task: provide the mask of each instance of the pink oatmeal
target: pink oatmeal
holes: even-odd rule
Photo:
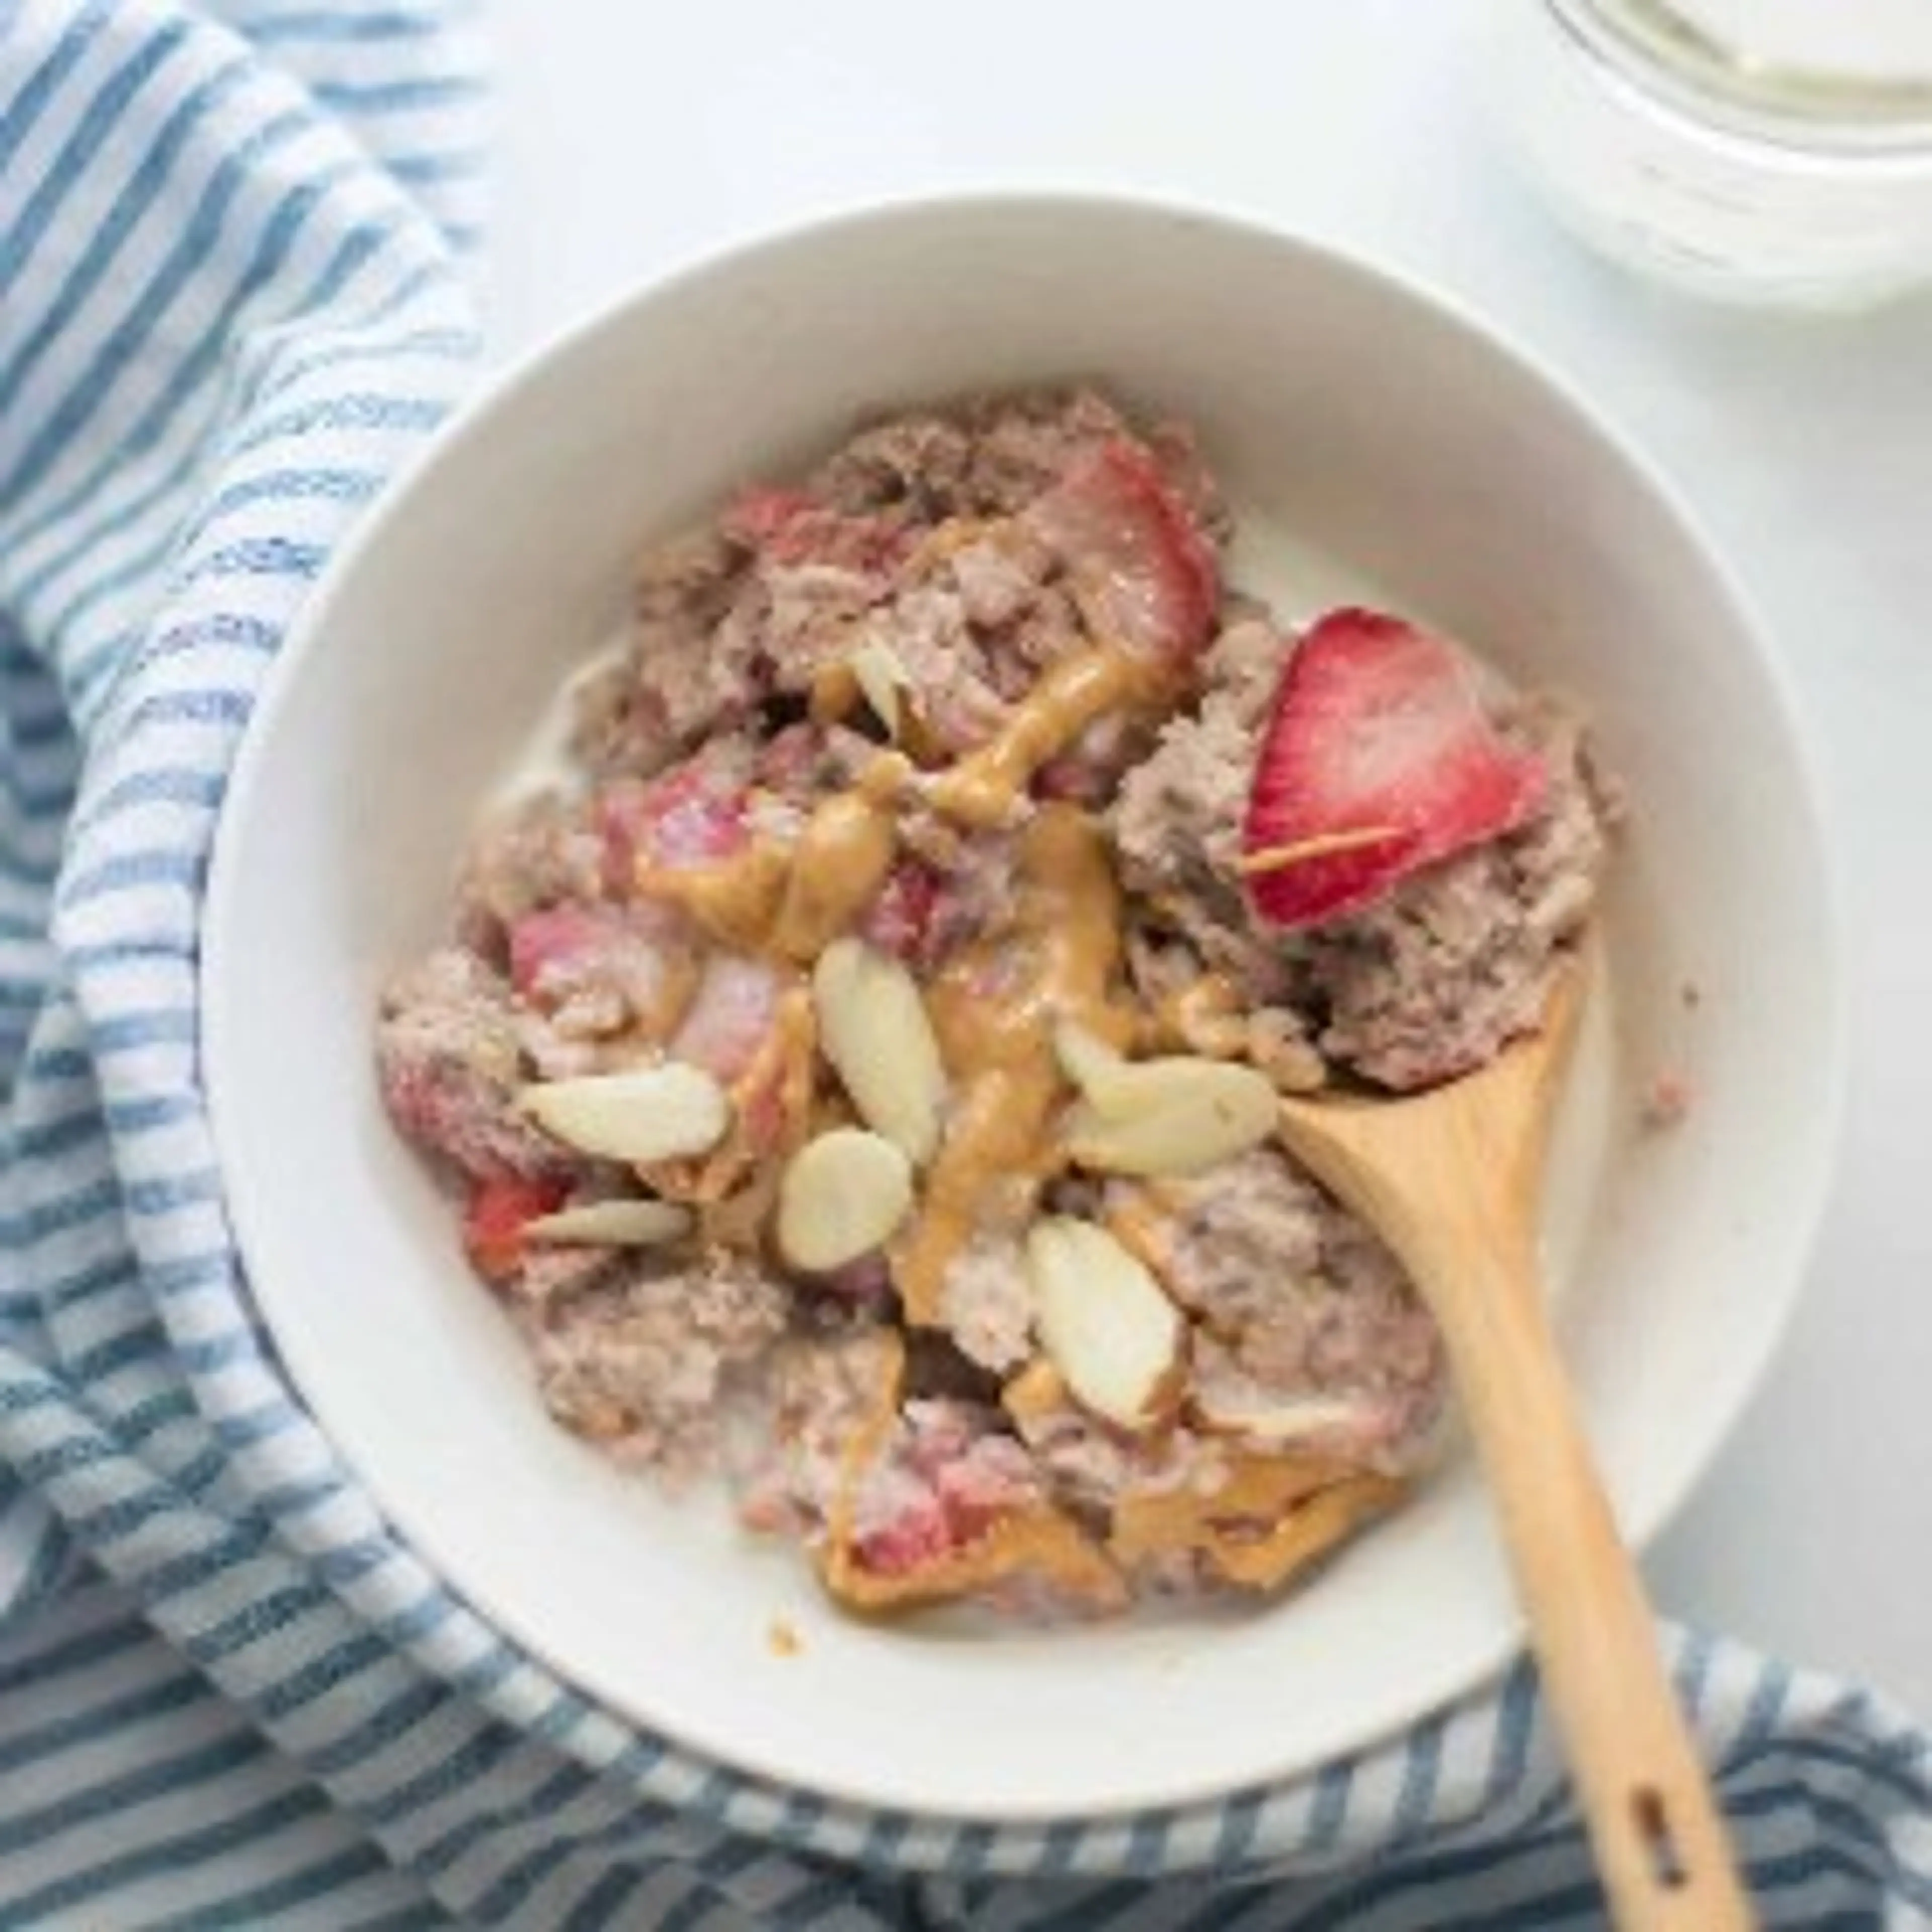
[[[572,778],[484,824],[461,866],[448,944],[395,976],[382,1000],[376,1054],[389,1112],[459,1200],[464,1251],[527,1341],[542,1398],[559,1424],[669,1481],[728,1480],[748,1530],[797,1538],[836,1598],[869,1612],[966,1597],[1016,1611],[1114,1611],[1140,1598],[1279,1589],[1394,1503],[1427,1463],[1446,1396],[1438,1337],[1391,1256],[1290,1160],[1273,1132],[1276,1096],[1340,1082],[1408,1090],[1468,1071],[1532,1025],[1595,902],[1610,816],[1577,720],[1400,617],[1338,610],[1297,632],[1224,579],[1230,518],[1192,437],[1084,392],[1012,396],[882,420],[798,482],[749,488],[642,564],[628,647],[577,684]]]

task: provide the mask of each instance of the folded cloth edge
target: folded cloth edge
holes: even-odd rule
[[[477,341],[453,246],[466,218],[424,219],[419,193],[462,194],[465,130],[478,97],[441,8],[231,6],[229,20],[159,0],[29,3],[0,47],[0,184],[44,181],[0,242],[20,265],[0,325],[0,674],[13,778],[0,816],[0,977],[19,1023],[0,1038],[11,1082],[0,1192],[0,1581],[22,1622],[74,1580],[74,1550],[139,1595],[154,1628],[451,1908],[484,1922],[509,1922],[638,1855],[724,1870],[745,1838],[875,1868],[939,1874],[946,1911],[1007,1910],[974,1888],[1000,1874],[1150,1879],[1186,1870],[1293,1878],[1307,1908],[1350,1924],[1396,1894],[1392,1862],[1528,1836],[1574,1888],[1581,1853],[1528,1672],[1318,1777],[1174,1814],[1019,1828],[866,1814],[764,1786],[620,1724],[488,1630],[393,1538],[290,1395],[237,1274],[196,1083],[194,976],[200,892],[226,772],[280,638],[344,530],[438,421],[467,379]],[[1726,1781],[1787,1830],[1820,1764],[1856,1778],[1870,1833],[1846,1883],[1925,1904],[1932,1851],[1904,1828],[1912,1804],[1930,1810],[1923,1738],[1874,1700],[1699,1638],[1676,1638],[1678,1677]],[[1340,1879],[1374,1852],[1378,1874],[1353,1903]],[[784,1878],[828,1882],[808,1861]]]

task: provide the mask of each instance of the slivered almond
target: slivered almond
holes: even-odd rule
[[[520,1107],[545,1131],[577,1150],[602,1158],[639,1163],[705,1153],[724,1137],[732,1112],[724,1090],[707,1072],[684,1063],[672,1061],[638,1070],[536,1084],[522,1089]]]
[[[1381,826],[1335,831],[1246,854],[1236,860],[1237,869],[1246,874],[1256,875],[1285,870],[1311,860],[1339,855],[1386,842],[1399,836],[1399,827]]]
[[[610,1199],[568,1208],[524,1223],[521,1232],[527,1238],[550,1242],[616,1246],[646,1246],[666,1244],[682,1238],[694,1225],[689,1210],[671,1202],[654,1199]]]
[[[911,688],[911,680],[900,658],[891,647],[874,637],[860,643],[845,659],[866,702],[886,729],[889,739],[897,743],[902,735],[904,709],[902,694]]]
[[[914,1164],[926,1164],[938,1148],[947,1084],[937,1039],[917,984],[904,963],[856,938],[836,940],[820,955],[812,976],[821,1047],[866,1124],[896,1144]]]
[[[1088,1101],[1106,1111],[1111,1111],[1108,1103],[1120,1093],[1123,1078],[1132,1064],[1112,1046],[1074,1022],[1064,1020],[1054,1028],[1054,1045],[1063,1072]]]
[[[911,1165],[901,1148],[878,1134],[857,1128],[836,1128],[808,1142],[788,1163],[779,1185],[776,1226],[777,1246],[793,1266],[813,1273],[828,1272],[880,1248],[902,1222],[912,1203]]]
[[[1070,1217],[1052,1217],[1037,1222],[1028,1234],[1025,1252],[1037,1333],[1047,1358],[1081,1405],[1120,1427],[1136,1431],[1150,1427],[1168,1412],[1178,1390],[1184,1325],[1179,1314],[1148,1270],[1102,1228]]]
[[[1199,1382],[1190,1398],[1189,1408],[1203,1427],[1215,1433],[1238,1435],[1276,1445],[1359,1436],[1370,1418],[1362,1401],[1310,1394],[1297,1396],[1270,1390],[1241,1379],[1205,1379]]]
[[[1263,1075],[1246,1066],[1191,1056],[1175,1056],[1092,1068],[1098,1077],[1082,1084],[1083,1099],[1067,1118],[1066,1150],[1075,1162],[1093,1170],[1140,1175],[1186,1174],[1204,1171],[1258,1145],[1274,1132],[1278,1104],[1273,1084]]]

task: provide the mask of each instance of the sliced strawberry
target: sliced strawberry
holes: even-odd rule
[[[640,899],[629,905],[566,904],[538,909],[512,922],[508,934],[512,980],[520,997],[541,1011],[552,1012],[588,998],[604,1010],[606,1018],[590,1022],[596,1030],[614,1031],[626,1024],[657,1036],[678,1017],[686,993],[692,942],[688,928],[676,908]]]
[[[749,843],[746,790],[736,777],[700,754],[650,781],[619,781],[597,795],[594,813],[604,844],[606,878],[612,890],[628,892],[640,862],[669,869],[691,868],[733,856]]]
[[[560,1180],[539,1180],[514,1174],[497,1174],[480,1180],[472,1191],[465,1211],[462,1233],[465,1250],[477,1271],[491,1282],[504,1282],[514,1276],[523,1258],[523,1228],[530,1221],[557,1210],[569,1191],[568,1184]]]
[[[901,521],[884,516],[848,514],[824,504],[804,491],[782,488],[755,486],[741,491],[722,514],[722,524],[728,537],[769,562],[786,567],[824,564],[863,574],[884,572],[902,560],[909,546],[909,535]]]
[[[512,922],[508,934],[512,980],[518,992],[528,998],[544,982],[560,975],[575,978],[574,968],[609,949],[622,930],[620,916],[611,909],[576,904],[566,904],[540,908]]]
[[[659,780],[653,788],[645,854],[655,864],[669,868],[690,867],[729,857],[749,844],[745,790],[715,772],[694,766]]]
[[[1244,833],[1244,866],[1254,905],[1274,923],[1298,926],[1331,919],[1372,901],[1415,869],[1512,830],[1534,813],[1545,794],[1548,775],[1540,758],[1502,738],[1486,714],[1469,662],[1455,647],[1392,616],[1344,608],[1322,617],[1291,654],[1260,748]]]
[[[899,1574],[924,1567],[978,1540],[1003,1519],[1040,1502],[1040,1484],[1027,1452],[1010,1437],[972,1433],[974,1425],[953,1403],[934,1402],[909,1405],[905,1420],[910,1432],[881,1480],[880,1493],[890,1504],[856,1540],[855,1552],[863,1567],[879,1574]]]
[[[854,1552],[862,1568],[879,1575],[898,1576],[922,1569],[947,1556],[955,1546],[956,1538],[941,1498],[929,1491],[908,1497],[902,1508],[884,1522],[854,1538]]]
[[[670,1057],[700,1067],[728,1087],[738,1080],[753,1064],[772,1029],[782,985],[777,970],[760,961],[721,952],[709,960],[691,1004],[670,1045]]]
[[[968,1543],[986,1532],[999,1518],[1039,1501],[1039,1483],[1026,1452],[1016,1442],[1005,1437],[987,1436],[977,1439],[962,1456],[934,1470],[933,1479],[955,1539]]]
[[[1071,463],[1058,482],[1026,510],[1024,520],[1064,561],[1090,626],[1108,640],[1140,653],[1184,663],[1204,646],[1211,634],[1220,597],[1219,567],[1215,548],[1144,446],[1127,439],[1114,439],[1085,451]]]
[[[721,526],[728,538],[747,550],[764,550],[780,539],[790,526],[816,507],[814,500],[802,490],[776,486],[752,485],[741,490],[728,505],[720,519]]]
[[[555,1168],[560,1150],[517,1112],[494,1049],[480,1054],[473,1036],[454,1048],[434,1040],[385,1036],[379,1047],[378,1069],[382,1096],[392,1120],[404,1135],[470,1175],[482,1176],[508,1172],[540,1176]]]

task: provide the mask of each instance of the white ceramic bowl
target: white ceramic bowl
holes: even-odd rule
[[[973,1819],[1087,1815],[1191,1799],[1309,1767],[1415,1717],[1501,1664],[1520,1634],[1477,1475],[1466,1457],[1300,1595],[1256,1612],[999,1637],[846,1622],[826,1607],[795,1556],[738,1540],[716,1510],[668,1504],[546,1420],[509,1328],[458,1259],[449,1208],[386,1125],[370,1072],[370,1022],[380,981],[440,932],[453,863],[475,812],[566,673],[620,620],[640,542],[700,515],[731,484],[812,455],[877,404],[1082,374],[1196,423],[1248,526],[1243,567],[1300,614],[1330,584],[1360,585],[1449,628],[1522,676],[1580,695],[1634,804],[1610,908],[1598,1027],[1566,1130],[1556,1262],[1567,1350],[1626,1527],[1641,1542],[1682,1498],[1758,1378],[1797,1286],[1828,1166],[1840,1052],[1821,842],[1787,705],[1740,598],[1665,489],[1564,390],[1475,324],[1382,274],[1306,244],[1196,214],[1112,202],[1030,198],[912,206],[840,221],[742,251],[643,292],[538,356],[455,425],[341,556],[288,647],[232,788],[206,931],[206,1055],[234,1216],[262,1310],[307,1400],[398,1526],[470,1600],[595,1696],[718,1758],[820,1792]],[[1636,1132],[1642,1090],[1667,1068],[1694,1086],[1691,1117],[1668,1135]],[[802,1654],[779,1657],[767,1641],[775,1616],[796,1628]]]

